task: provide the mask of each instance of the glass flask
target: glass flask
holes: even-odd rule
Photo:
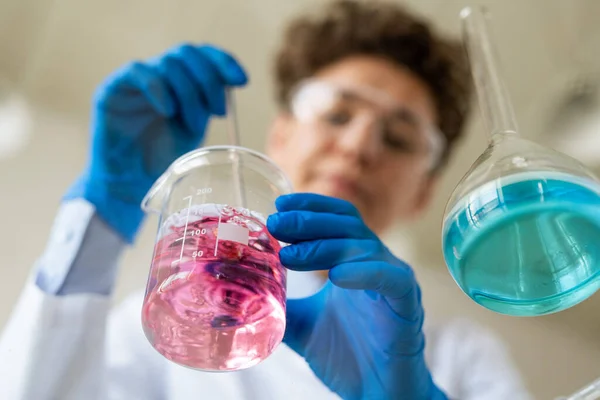
[[[477,303],[496,312],[518,316],[535,316],[561,311],[586,299],[598,289],[600,272],[600,182],[581,162],[519,136],[510,100],[499,76],[494,50],[486,28],[485,11],[467,8],[462,11],[463,31],[482,115],[490,137],[489,146],[475,162],[454,190],[447,204],[442,227],[443,254],[451,274],[462,290]]]
[[[600,377],[598,379],[584,387],[579,390],[575,393],[566,397],[562,396],[554,400],[596,400],[600,399]]]
[[[291,192],[292,188],[288,179],[276,165],[262,154],[238,146],[216,146],[203,148],[188,153],[176,160],[151,188],[142,204],[143,210],[159,214],[159,226],[142,311],[142,324],[146,336],[154,348],[167,359],[184,366],[202,371],[231,371],[251,367],[268,357],[282,340],[285,328],[286,271],[279,261],[280,243],[271,236],[266,228],[266,217],[276,211],[275,200],[278,196]]]

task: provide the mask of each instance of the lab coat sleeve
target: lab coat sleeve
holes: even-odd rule
[[[500,339],[488,330],[470,321],[461,320],[456,321],[449,330],[452,336],[450,340],[454,344],[446,343],[448,349],[454,353],[455,382],[459,382],[456,399],[463,400],[530,400],[531,398],[523,382],[516,366],[511,359],[509,350]]]
[[[74,199],[62,204],[54,223],[46,249],[38,260],[35,270],[35,283],[43,292],[54,295],[87,294],[97,294],[108,295],[112,292],[116,277],[118,266],[118,262],[126,246],[122,238],[96,215],[93,205],[83,199]]]
[[[126,343],[129,338],[123,319],[110,317],[110,292],[113,286],[118,255],[121,251],[119,242],[101,234],[100,222],[94,216],[93,207],[81,200],[63,205],[56,219],[48,245],[26,285],[0,338],[0,398],[8,400],[82,400],[161,399],[160,379],[152,374],[153,369],[144,365],[136,370],[136,344]],[[87,264],[90,272],[86,280],[84,271]]]

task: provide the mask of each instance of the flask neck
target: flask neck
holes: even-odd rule
[[[499,70],[499,64],[493,44],[488,31],[485,9],[479,9],[467,7],[461,11],[463,36],[480,108],[485,126],[490,136],[501,135],[518,135],[517,125],[513,109],[504,83]]]

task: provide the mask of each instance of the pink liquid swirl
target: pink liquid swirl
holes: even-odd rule
[[[285,329],[286,272],[279,260],[280,245],[268,232],[263,223],[249,213],[223,206],[210,205],[183,210],[174,218],[169,218],[162,227],[160,238],[157,242],[150,272],[142,313],[142,322],[145,335],[156,350],[168,359],[178,364],[199,370],[228,371],[243,369],[257,364],[270,355],[282,340]],[[218,227],[230,223],[248,229],[248,245],[218,237]]]

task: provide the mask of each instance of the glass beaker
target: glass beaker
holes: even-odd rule
[[[582,163],[563,154],[522,138],[518,134],[512,106],[498,72],[492,44],[489,40],[483,12],[466,8],[462,13],[465,39],[480,106],[487,129],[491,136],[488,148],[475,162],[455,189],[447,203],[442,230],[443,254],[451,274],[462,290],[477,303],[499,313],[520,316],[534,316],[560,311],[583,301],[598,289],[600,272],[600,182]]]
[[[286,271],[279,261],[280,243],[271,236],[265,226],[268,215],[276,211],[275,198],[292,191],[291,184],[283,172],[271,161],[260,153],[237,146],[213,146],[199,149],[186,154],[174,162],[149,191],[142,205],[144,210],[160,214],[158,232],[143,305],[142,320],[145,335],[156,350],[171,361],[190,368],[207,371],[231,371],[251,367],[269,356],[282,340],[285,328]]]

